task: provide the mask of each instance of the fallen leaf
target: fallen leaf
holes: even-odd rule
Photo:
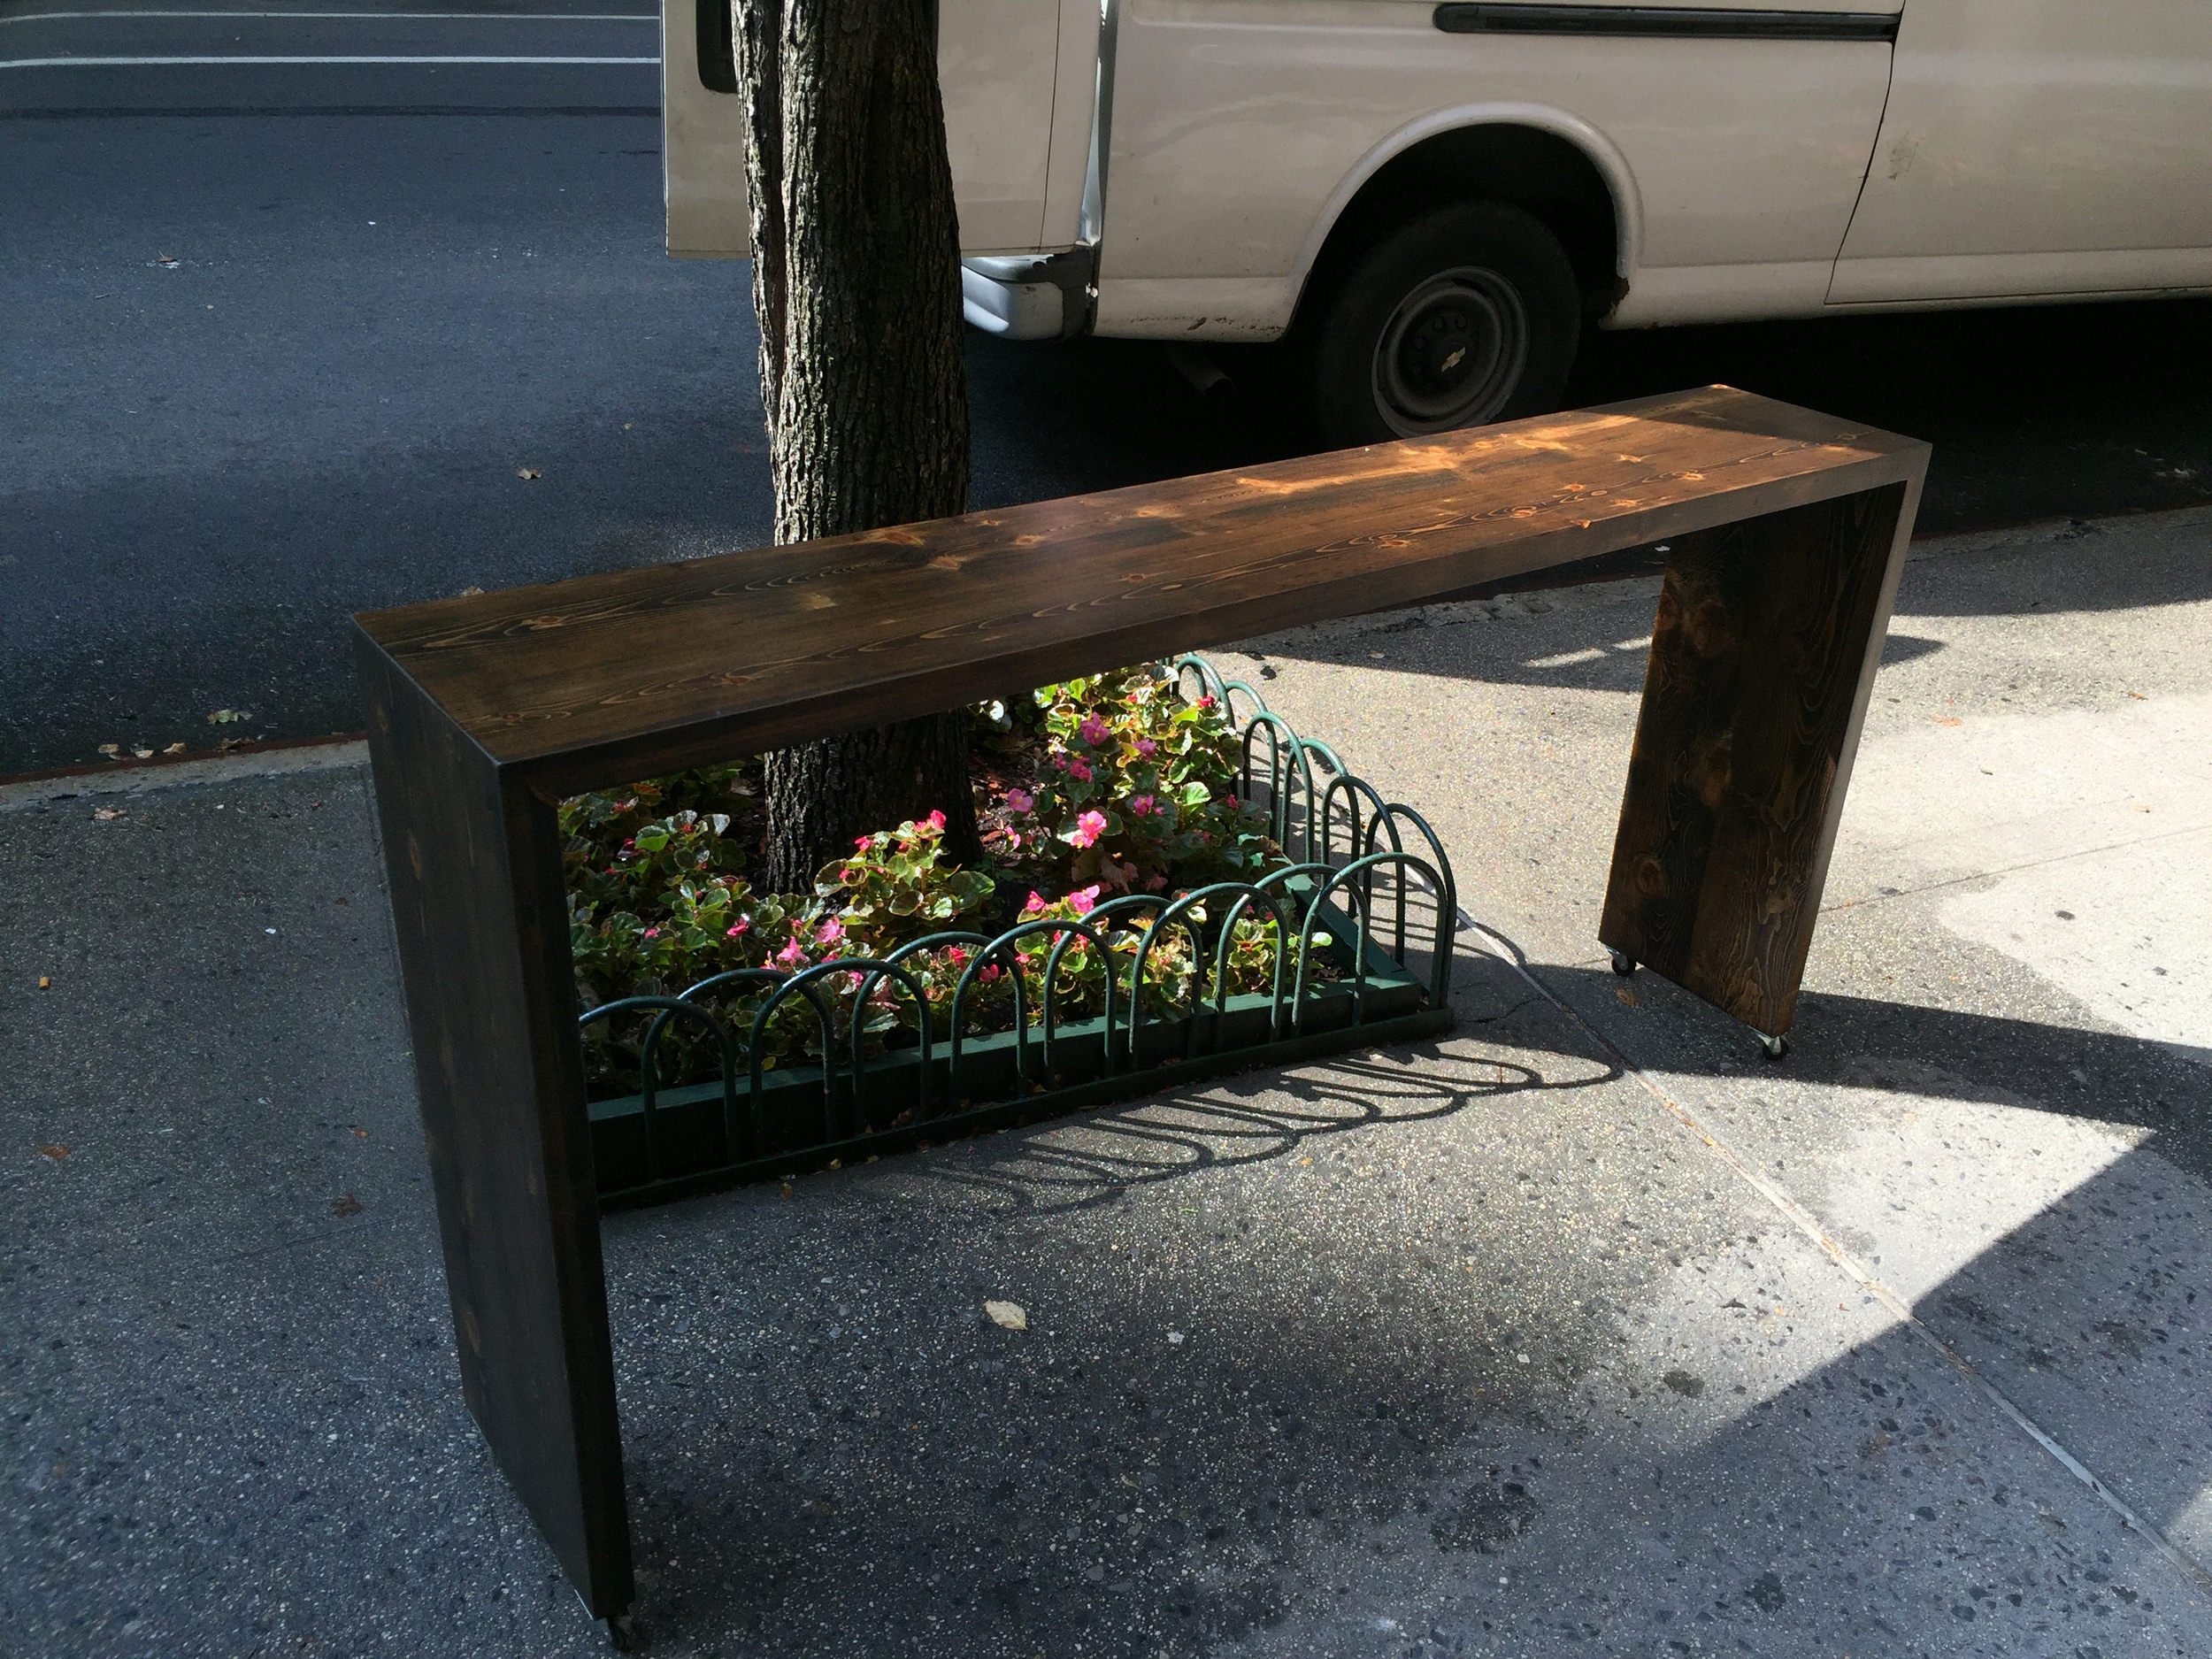
[[[176,741],[161,751],[164,755],[180,755],[187,752],[187,745],[181,741]]]
[[[1946,727],[1959,727],[1962,726],[1962,719],[1957,717],[1933,717],[1933,723]]]
[[[540,470],[534,467],[525,466],[518,470],[517,477],[526,480],[541,479],[542,475]]]
[[[150,748],[134,748],[132,752],[135,757],[142,758],[152,757],[155,751]]]
[[[114,758],[119,756],[120,745],[111,742],[99,745],[97,752],[110,758]]]
[[[1616,989],[1616,995],[1618,1000],[1627,1006],[1636,1007],[1640,1005],[1640,999],[1632,990],[1625,987],[1620,987]]]
[[[1171,1345],[1179,1345],[1186,1340],[1185,1333],[1175,1331],[1171,1331],[1167,1333],[1167,1340]]]
[[[983,1302],[984,1312],[996,1325],[1008,1330],[1025,1331],[1028,1328],[1025,1311],[1020,1305],[1010,1302],[993,1300]]]
[[[463,588],[457,596],[475,596],[482,595],[485,591],[480,586],[471,585]]]
[[[181,262],[177,257],[167,253],[160,253],[150,265],[173,270],[179,267]]]
[[[781,1197],[787,1200],[795,1197],[795,1187],[787,1181],[781,1185],[780,1190]]]
[[[67,1158],[71,1153],[71,1148],[65,1145],[56,1143],[38,1146],[37,1149],[41,1156],[54,1163],[58,1163]]]
[[[92,815],[96,821],[107,822],[116,820],[125,816],[121,810],[107,807],[95,808]]]
[[[2141,701],[2147,699],[2144,694],[2138,693],[2131,690],[2124,693],[2131,699]]]
[[[340,1217],[347,1217],[362,1213],[365,1206],[350,1193],[342,1194],[332,1203],[332,1213]]]
[[[38,980],[38,989],[44,990],[50,988],[51,980],[50,976],[41,975]]]
[[[222,725],[240,723],[250,718],[250,711],[224,708],[211,712],[206,717],[210,724]]]

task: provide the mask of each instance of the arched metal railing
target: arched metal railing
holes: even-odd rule
[[[1457,897],[1450,862],[1428,821],[1348,771],[1330,745],[1302,738],[1250,687],[1193,655],[1168,665],[1179,685],[1217,698],[1240,741],[1239,797],[1268,813],[1270,837],[1292,860],[1249,881],[1228,880],[1176,894],[1130,894],[1099,902],[1080,918],[1025,918],[997,933],[941,930],[875,957],[833,958],[789,973],[756,967],[714,974],[673,996],[631,996],[590,1009],[580,1027],[650,1015],[636,1052],[641,1094],[594,1105],[595,1129],[639,1118],[615,1195],[638,1196],[768,1172],[767,1165],[982,1117],[1002,1101],[1033,1110],[1155,1087],[1221,1064],[1262,1065],[1340,1033],[1356,1041],[1440,1028],[1447,1017]],[[670,1029],[710,1032],[718,1069],[713,1081],[673,1090],[663,1081],[660,1049]],[[667,1128],[680,1095],[684,1111],[719,1110],[710,1162],[671,1168]],[[869,1052],[872,1012],[887,987],[891,1006],[911,1003],[910,1025]],[[1270,955],[1260,990],[1233,991],[1233,955],[1256,948]],[[771,1026],[791,1035],[787,1008],[811,1010],[795,1060],[772,1056]]]

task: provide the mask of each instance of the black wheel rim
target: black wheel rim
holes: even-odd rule
[[[1525,311],[1517,290],[1496,272],[1479,267],[1462,267],[1433,275],[1409,293],[1394,309],[1378,338],[1373,364],[1373,388],[1377,409],[1391,429],[1403,437],[1449,430],[1492,419],[1503,409],[1522,376],[1527,359],[1529,330]]]

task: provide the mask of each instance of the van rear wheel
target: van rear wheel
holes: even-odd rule
[[[1572,269],[1560,243],[1535,217],[1506,204],[1466,202],[1431,212],[1384,238],[1343,276],[1321,315],[1310,357],[1310,410],[1330,447],[1350,447],[1546,412],[1558,406],[1578,341],[1581,303]]]

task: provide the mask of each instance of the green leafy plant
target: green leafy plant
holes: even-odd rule
[[[1127,1006],[1141,943],[1158,906],[1118,907],[1096,924],[1088,919],[1101,903],[1124,895],[1172,895],[1217,880],[1252,881],[1286,861],[1267,835],[1267,814],[1237,795],[1241,741],[1211,696],[1185,700],[1172,674],[1150,665],[1040,687],[1026,708],[979,710],[978,804],[993,867],[964,871],[943,859],[943,813],[861,837],[850,855],[819,872],[811,895],[758,895],[744,874],[758,829],[757,772],[749,764],[705,769],[566,801],[559,809],[579,994],[586,1010],[630,996],[672,996],[717,974],[743,969],[785,978],[822,963],[878,957],[940,931],[995,935],[1014,922],[1058,922],[1092,928],[1104,949],[1073,937],[1045,984],[1058,931],[1038,932],[978,963],[974,943],[950,942],[906,959],[942,1038],[964,974],[963,1024],[971,1031],[1011,1029],[1018,982],[1029,1019],[1041,1021],[1048,995],[1060,1020],[1100,1014],[1111,973],[1118,1006]],[[857,1021],[865,1051],[916,1041],[921,1022],[913,995],[886,978],[859,1004],[862,974],[825,974],[813,984],[831,1016],[828,1032],[803,997],[786,998],[760,1035],[764,1069],[819,1057],[826,1042],[847,1043]],[[1219,925],[1195,909],[1187,928],[1168,928],[1145,956],[1140,991],[1148,1017],[1176,1018],[1197,993],[1211,997]],[[647,1015],[596,1021],[585,1031],[586,1065],[595,1097],[636,1092]],[[1251,909],[1233,925],[1222,967],[1230,995],[1271,990],[1280,941],[1271,913]],[[699,1021],[669,1023],[655,1056],[664,1085],[711,1079],[719,1064],[714,1044]],[[701,1000],[744,1041],[773,985],[755,979],[709,993]],[[1029,890],[1018,910],[1007,895]]]

